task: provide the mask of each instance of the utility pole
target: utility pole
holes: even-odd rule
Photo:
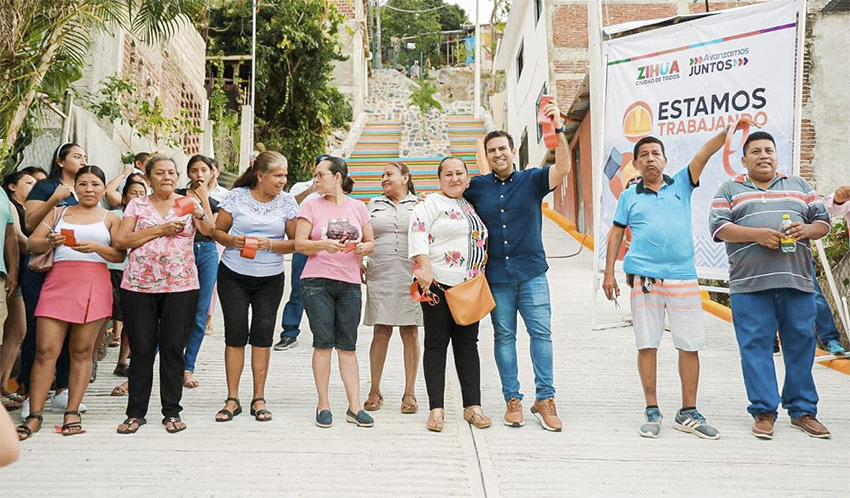
[[[474,91],[474,117],[478,120],[481,116],[481,51],[480,28],[479,18],[480,0],[476,0],[475,17],[475,27],[474,31],[475,41],[475,56]]]
[[[375,4],[376,22],[376,41],[377,45],[376,62],[378,70],[383,68],[382,59],[382,51],[381,28],[380,1],[381,0],[376,0]]]

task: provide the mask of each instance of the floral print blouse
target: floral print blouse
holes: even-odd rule
[[[409,256],[411,260],[418,255],[427,255],[430,259],[434,278],[437,282],[449,286],[457,285],[477,275],[485,270],[486,257],[487,229],[470,203],[461,198],[450,198],[440,192],[429,196],[414,208],[411,218],[408,239]]]
[[[185,224],[183,231],[177,234],[158,237],[130,251],[125,266],[121,289],[142,293],[165,293],[180,292],[199,289],[199,286],[193,248],[195,229],[191,214],[180,217],[175,216],[172,206],[165,218],[160,215],[149,196],[133,199],[124,211],[124,217],[135,218],[135,231],[159,225],[172,220],[182,220]]]

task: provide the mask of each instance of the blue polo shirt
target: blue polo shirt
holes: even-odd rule
[[[693,190],[699,185],[691,182],[689,167],[685,167],[672,177],[664,175],[664,182],[657,193],[645,187],[643,180],[624,191],[620,196],[613,222],[617,227],[631,227],[631,243],[624,259],[623,268],[626,273],[660,279],[692,280],[697,278],[694,262],[694,251],[692,231],[691,200]]]
[[[542,239],[542,201],[549,191],[549,166],[513,172],[506,180],[500,180],[492,173],[473,178],[463,196],[471,203],[489,231],[488,257],[486,275],[489,283],[517,283],[526,281],[548,270]]]

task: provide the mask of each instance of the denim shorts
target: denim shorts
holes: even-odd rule
[[[357,333],[361,317],[361,285],[324,278],[306,278],[301,280],[302,286],[302,299],[313,337],[313,347],[317,349],[327,349],[334,348],[344,351],[356,351]]]

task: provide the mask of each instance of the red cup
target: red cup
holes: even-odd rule
[[[751,121],[745,117],[740,117],[733,122],[729,127],[724,143],[723,160],[724,168],[728,175],[734,177],[738,174],[731,164],[730,157],[742,149],[750,133],[750,129]],[[733,139],[739,122],[743,122],[744,126],[742,130],[742,136],[740,142],[737,148],[733,149]]]
[[[254,259],[258,251],[259,239],[255,237],[246,237],[244,246],[240,253],[241,256],[248,259]]]
[[[554,117],[546,116],[545,109],[552,101],[554,97],[547,95],[543,95],[540,100],[537,121],[541,126],[545,145],[547,149],[553,149],[557,148],[558,144]]]
[[[173,208],[176,216],[181,217],[186,215],[191,214],[195,211],[195,207],[194,202],[189,196],[183,196],[176,199]]]
[[[343,252],[346,253],[346,254],[356,250],[356,243],[352,242],[348,242],[347,244],[346,242],[345,248]]]
[[[74,247],[78,244],[75,238],[75,234],[74,230],[70,229],[64,229],[64,228],[60,230],[61,235],[65,237],[64,245],[68,247]]]

